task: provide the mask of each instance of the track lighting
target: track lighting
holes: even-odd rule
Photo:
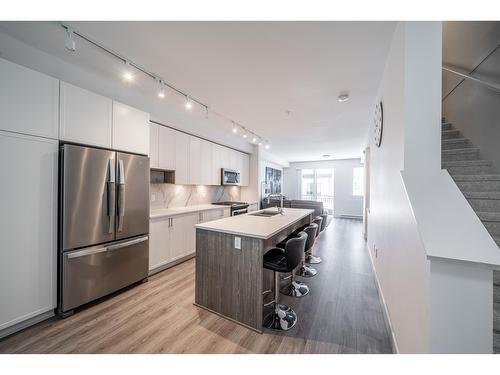
[[[187,95],[186,97],[185,107],[187,110],[191,110],[192,108],[192,103],[189,97]]]
[[[259,140],[258,145],[261,146],[262,146],[262,142],[263,141]]]
[[[209,110],[207,105],[205,108],[205,119],[208,119],[209,117]]]
[[[244,135],[242,136],[245,140],[248,136],[246,132],[242,134]]]
[[[133,75],[129,61],[125,61],[125,66],[126,66],[122,76],[123,76],[123,79],[127,82],[132,82],[134,79],[134,75]]]
[[[265,148],[265,149],[269,149],[270,148],[270,144],[267,142],[266,141]]]
[[[159,80],[159,86],[158,97],[162,99],[165,97],[165,86],[162,80]]]
[[[238,128],[234,122],[233,120],[232,124],[233,122],[233,126],[232,131],[233,133],[237,133],[238,132]]]
[[[252,142],[255,143],[256,143],[258,139],[256,139],[258,138],[254,136],[252,139]]]
[[[76,49],[76,44],[74,39],[73,38],[73,32],[71,29],[67,28],[66,31],[65,48],[69,51],[74,52]]]

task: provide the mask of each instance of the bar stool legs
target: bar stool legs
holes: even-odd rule
[[[275,330],[286,331],[292,328],[296,324],[297,320],[297,314],[289,307],[287,305],[279,304],[280,284],[280,278],[278,272],[274,271],[274,310],[272,314],[270,314],[269,320],[265,323],[265,327],[271,329]]]
[[[293,297],[302,297],[308,294],[309,292],[309,287],[305,284],[301,282],[295,280],[295,269],[291,274],[291,283],[286,286],[282,292],[284,294]]]
[[[322,260],[319,256],[315,256],[311,253],[307,253],[306,258],[306,263],[311,264],[318,264],[322,262]]]
[[[302,258],[302,264],[300,268],[299,267],[298,275],[304,277],[312,277],[316,275],[317,274],[317,270],[314,268],[310,266],[306,265],[305,260],[306,257],[304,252],[303,260]]]

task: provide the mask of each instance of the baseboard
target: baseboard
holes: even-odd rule
[[[377,287],[380,298],[381,298],[384,311],[384,319],[390,331],[391,343],[392,350],[394,354],[399,354],[399,350],[394,332],[389,313],[378,277],[374,264],[371,252],[367,244],[366,244],[365,248],[368,253],[373,273],[375,277]]]
[[[193,253],[178,259],[174,261],[163,265],[153,269],[149,271],[148,276],[151,276],[165,270],[173,267],[190,259],[194,258],[196,254],[194,253]]]
[[[4,329],[0,330],[0,339],[1,339],[18,332],[29,327],[54,316],[55,315],[54,310],[50,310],[20,322],[13,325]]]
[[[344,214],[342,215],[334,215],[335,218],[343,218],[350,219],[363,220],[363,216],[357,215],[348,215]]]

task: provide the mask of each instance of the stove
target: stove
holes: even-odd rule
[[[223,202],[215,202],[211,204],[219,205],[223,205],[230,206],[231,210],[231,216],[235,216],[247,213],[249,204],[245,202],[227,201]]]

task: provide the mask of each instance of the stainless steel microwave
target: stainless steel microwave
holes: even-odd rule
[[[240,185],[241,181],[240,177],[240,173],[239,171],[225,168],[222,168],[221,173],[222,178],[221,181],[222,185]]]

